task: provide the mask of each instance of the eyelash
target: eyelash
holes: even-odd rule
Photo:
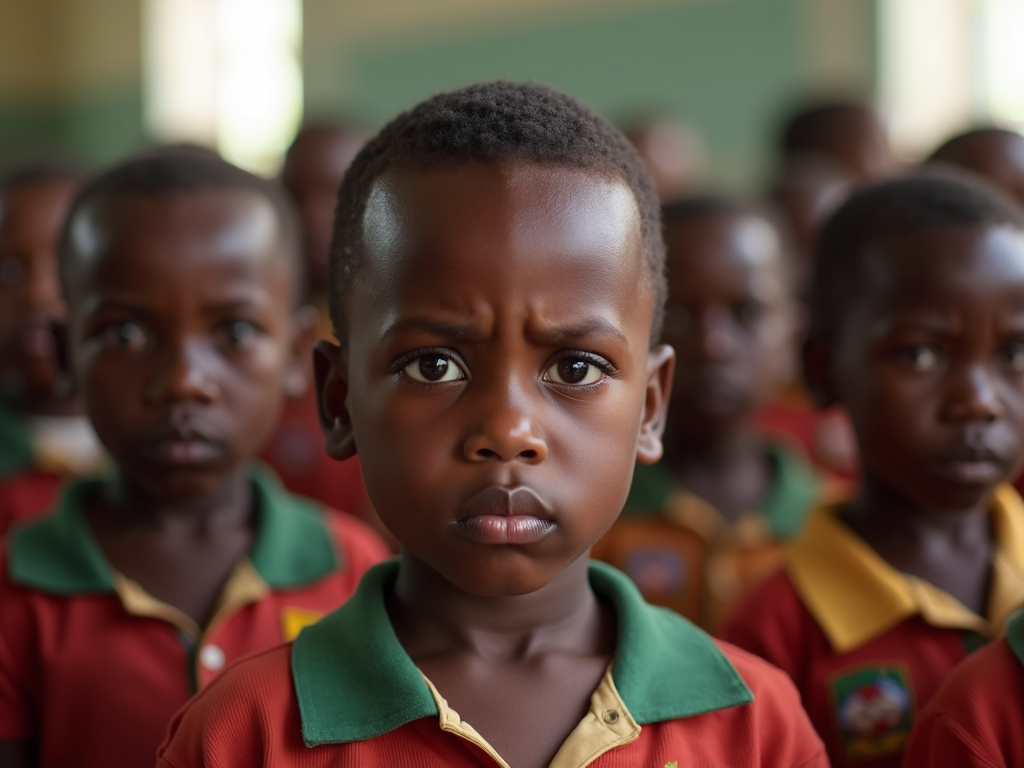
[[[560,385],[556,382],[549,382],[564,389],[571,389],[576,392],[587,392],[603,386],[607,378],[614,378],[618,375],[619,371],[614,365],[602,357],[586,351],[574,349],[567,349],[559,352],[543,370],[547,371],[550,365],[565,359],[577,359],[582,360],[599,369],[605,377],[591,385],[579,386]],[[437,386],[432,384],[428,385],[414,380],[404,373],[404,369],[411,363],[420,358],[429,355],[436,355],[450,359],[456,365],[468,376],[468,369],[461,357],[454,353],[451,349],[439,347],[431,347],[411,351],[399,357],[392,363],[391,368],[392,373],[403,377],[415,384],[426,386]]]

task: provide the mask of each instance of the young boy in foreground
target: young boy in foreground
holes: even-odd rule
[[[627,572],[649,602],[670,607],[712,631],[739,597],[777,568],[781,561],[782,542],[800,533],[808,509],[818,500],[818,480],[797,449],[759,434],[753,421],[758,409],[790,379],[800,319],[784,246],[773,224],[758,210],[728,198],[701,196],[670,204],[663,209],[668,275],[668,300],[662,340],[676,349],[677,363],[664,440],[666,457],[658,464],[637,466],[623,515],[593,549],[592,555]]]
[[[378,539],[361,524],[289,496],[267,472],[251,467],[252,458],[275,424],[282,397],[304,370],[298,356],[312,325],[298,308],[300,270],[289,210],[269,184],[207,154],[167,152],[132,159],[85,186],[72,206],[60,251],[60,271],[69,311],[67,337],[74,375],[87,412],[116,465],[108,478],[72,483],[50,516],[12,531],[0,555],[0,766],[137,766],[151,764],[172,714],[230,661],[295,636],[299,628],[347,600],[365,569],[386,555]]]
[[[588,549],[614,521],[626,497],[635,461],[657,461],[673,353],[657,343],[665,284],[657,198],[636,153],[613,127],[571,99],[541,86],[497,82],[440,95],[397,117],[357,156],[340,193],[332,255],[332,315],[340,345],[320,342],[316,362],[322,422],[330,452],[341,459],[359,450],[369,494],[382,519],[402,545],[401,558],[369,571],[352,601],[289,644],[237,665],[178,715],[160,754],[160,766],[515,766],[824,766],[824,755],[787,680],[762,661],[715,642],[676,614],[647,606],[624,574],[587,560]]]
[[[1005,480],[1014,476],[1024,457],[1024,217],[992,188],[964,177],[924,175],[883,183],[856,194],[825,226],[819,248],[811,336],[805,347],[805,375],[819,406],[840,402],[848,410],[857,438],[864,478],[853,500],[813,512],[803,535],[791,545],[784,569],[742,601],[721,636],[763,656],[790,674],[835,766],[897,766],[917,710],[926,703],[957,663],[976,647],[999,634],[1012,611],[1024,602],[1024,504]]]
[[[19,167],[0,180],[0,536],[12,523],[43,513],[55,501],[62,478],[92,473],[102,467],[103,455],[91,426],[81,412],[82,404],[60,372],[55,325],[63,321],[66,312],[57,277],[57,246],[65,216],[81,179],[77,170],[60,164],[42,163]]]

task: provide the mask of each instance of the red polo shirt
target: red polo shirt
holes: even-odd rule
[[[980,650],[958,667],[923,711],[915,726],[907,748],[904,765],[910,768],[1010,768],[1024,765],[1024,615],[1018,614],[1009,624],[1007,636]]]
[[[179,610],[158,600],[110,567],[82,515],[85,498],[96,490],[99,480],[70,483],[56,511],[43,519],[13,530],[0,558],[0,740],[33,742],[38,752],[38,766],[127,767],[150,765],[172,715],[196,689],[206,686],[234,659],[293,638],[300,628],[343,603],[352,594],[364,570],[387,554],[377,536],[356,519],[323,510],[286,493],[267,472],[253,471],[258,530],[251,552],[237,564],[220,597],[218,610],[204,629]]]
[[[13,524],[23,522],[40,516],[53,507],[58,498],[62,479],[59,475],[31,468],[0,479],[0,537],[2,537]]]
[[[806,708],[836,768],[895,768],[901,764],[902,754],[916,714],[969,652],[998,634],[1010,614],[1024,603],[1024,504],[1013,489],[1005,485],[997,490],[990,512],[996,541],[987,617],[978,616],[948,594],[922,580],[898,572],[837,518],[838,507],[826,508],[813,513],[803,535],[789,547],[784,569],[744,600],[720,633],[722,638],[763,657],[789,674],[796,684]]]
[[[392,560],[367,572],[354,599],[318,624],[303,631],[295,643],[272,649],[236,665],[177,715],[159,755],[159,768],[242,767],[364,768],[368,766],[414,766],[418,768],[463,768],[508,765],[483,737],[455,712],[399,645],[385,608],[385,597],[399,570]],[[827,766],[823,748],[803,713],[792,685],[779,671],[738,649],[718,644],[677,614],[647,605],[627,577],[606,565],[593,563],[590,572],[591,588],[615,607],[618,619],[618,645],[614,663],[592,695],[590,709],[553,759],[551,768],[701,766],[815,768]]]

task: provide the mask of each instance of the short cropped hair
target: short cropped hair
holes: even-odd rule
[[[60,241],[58,260],[61,284],[66,296],[75,257],[71,234],[73,223],[89,207],[99,201],[117,197],[186,194],[203,190],[243,191],[253,193],[271,203],[279,219],[279,236],[294,274],[294,290],[296,305],[304,295],[305,275],[300,253],[300,237],[297,216],[290,202],[277,184],[254,175],[228,162],[211,150],[184,146],[162,148],[145,152],[128,159],[88,181],[80,190],[71,204]]]
[[[330,256],[330,313],[337,338],[344,340],[344,309],[364,256],[363,218],[373,183],[391,167],[427,168],[518,161],[589,170],[625,181],[635,198],[640,216],[646,274],[651,284],[655,305],[651,341],[658,339],[667,289],[664,272],[664,246],[661,235],[659,201],[640,156],[617,128],[575,99],[543,85],[495,80],[436,95],[394,118],[361,150],[349,169],[339,192]]]
[[[872,107],[864,103],[851,101],[827,101],[805,104],[792,111],[783,121],[778,133],[777,141],[778,151],[783,158],[808,152],[827,152],[832,142],[832,138],[851,117],[872,112]]]
[[[84,174],[79,167],[70,163],[58,160],[38,160],[17,165],[5,171],[0,177],[0,194],[4,193],[13,188],[28,184],[43,183],[55,181],[78,180],[84,178]]]
[[[914,175],[873,184],[853,195],[827,222],[821,232],[816,252],[812,300],[811,335],[826,340],[833,340],[841,329],[842,323],[863,278],[865,251],[887,237],[941,226],[1004,227],[1024,231],[1024,212],[994,187],[963,172],[929,170]]]
[[[959,155],[965,149],[974,141],[995,138],[1005,138],[1024,142],[1024,137],[1019,132],[993,126],[975,128],[959,134],[952,137],[939,146],[926,160],[927,163],[946,162],[956,163]]]

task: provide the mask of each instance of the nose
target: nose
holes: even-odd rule
[[[183,340],[179,343],[168,347],[166,352],[161,356],[163,363],[152,376],[148,385],[148,393],[152,400],[178,402],[198,402],[207,403],[215,400],[218,392],[213,373],[213,353],[205,348],[201,342],[193,340]]]
[[[484,415],[464,443],[464,455],[471,462],[497,461],[502,462],[520,461],[529,464],[538,464],[544,461],[547,455],[547,443],[537,428],[537,424],[523,405],[524,396],[507,393],[503,398],[483,404]]]
[[[987,365],[972,365],[962,370],[948,391],[944,408],[944,416],[951,421],[991,421],[999,417],[1004,410],[998,394],[994,374]]]

